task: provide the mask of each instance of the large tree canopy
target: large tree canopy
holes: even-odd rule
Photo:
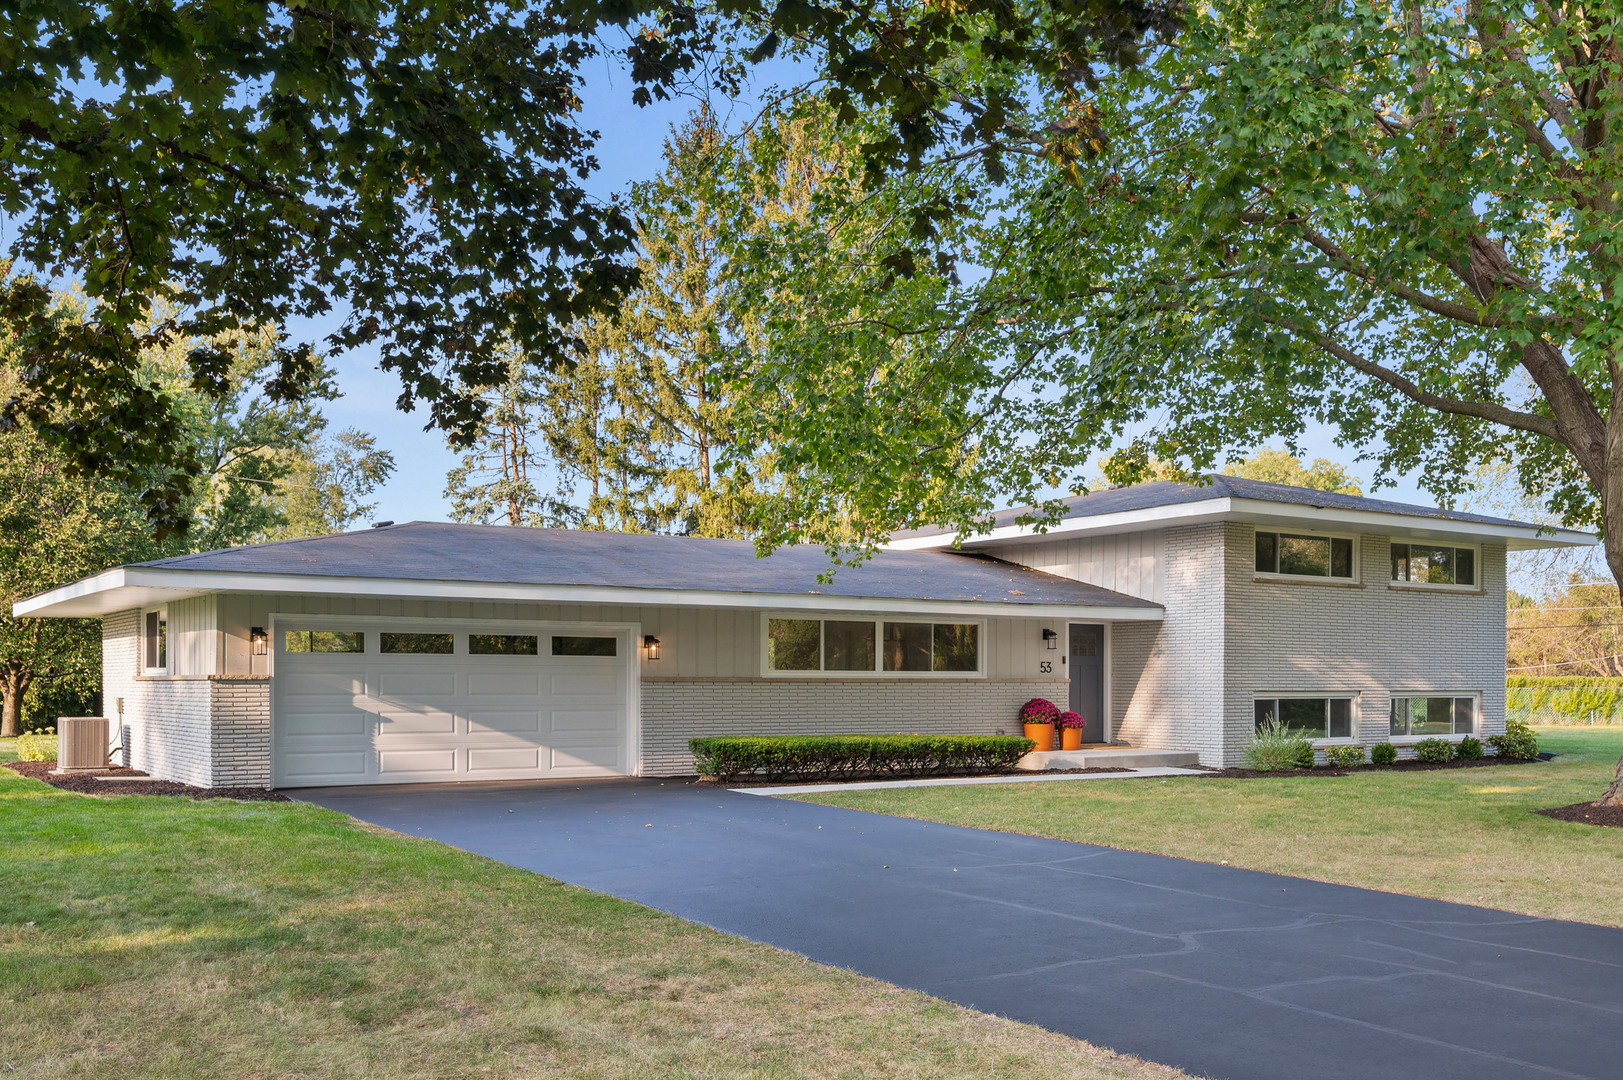
[[[988,62],[1016,64],[1062,95],[1087,79],[1090,60],[1132,61],[1140,34],[1167,21],[1158,0],[1047,0],[1030,9],[992,0],[941,3],[726,0],[711,10],[665,0],[470,0],[249,3],[238,0],[118,0],[105,4],[34,0],[0,9],[0,202],[17,276],[0,296],[0,313],[19,335],[27,391],[0,404],[0,431],[27,424],[83,470],[160,476],[143,498],[160,528],[183,527],[191,479],[202,470],[181,437],[172,396],[141,379],[138,356],[179,338],[210,342],[224,331],[326,316],[338,323],[323,341],[284,339],[265,387],[274,398],[298,399],[314,382],[314,355],[371,344],[402,381],[401,405],[426,401],[433,423],[468,441],[480,428],[481,404],[453,387],[502,383],[500,342],[511,340],[539,364],[567,362],[579,319],[611,308],[631,282],[632,224],[621,205],[588,197],[597,133],[581,125],[582,66],[610,51],[627,67],[638,103],[668,95],[699,74],[735,89],[742,68],[785,47],[816,58],[842,109],[883,105],[890,122],[864,151],[872,169],[904,168],[959,128],[995,130],[1013,98],[984,94],[950,127],[940,109],[956,92],[940,75],[965,42],[976,41]],[[50,278],[75,277],[93,302],[86,322],[67,326],[51,317]],[[230,357],[202,344],[188,358],[195,388],[224,394]],[[169,317],[149,317],[160,299]]]
[[[1072,105],[1035,85],[1024,110],[1007,116],[999,143],[1013,164],[1005,182],[972,153],[938,154],[913,183],[866,187],[859,204],[831,189],[830,212],[776,231],[750,270],[767,307],[768,342],[753,373],[765,408],[745,428],[773,446],[794,484],[771,507],[778,539],[858,521],[868,536],[938,520],[977,530],[997,499],[1031,497],[1077,484],[1089,448],[1128,435],[1135,443],[1123,461],[1171,461],[1197,471],[1275,436],[1294,449],[1310,423],[1328,423],[1390,473],[1412,471],[1443,501],[1458,495],[1480,461],[1508,460],[1524,489],[1570,524],[1601,527],[1613,575],[1623,579],[1623,258],[1617,198],[1623,167],[1618,5],[1389,3],[1306,4],[1274,0],[1223,0],[1192,10],[1175,46],[1153,51],[1137,69],[1104,76],[1093,103],[1108,144],[1097,158],[1055,156],[1044,135],[1068,118]],[[920,189],[961,199],[964,210],[932,240],[906,227]],[[828,158],[864,138],[859,121],[830,136]],[[960,70],[973,79],[1007,81],[1008,70],[974,65],[968,48]],[[778,168],[767,143],[755,174],[770,177]]]

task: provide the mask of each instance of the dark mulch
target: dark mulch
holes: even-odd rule
[[[1579,803],[1557,808],[1534,811],[1542,815],[1560,820],[1603,827],[1623,828],[1623,806],[1601,806],[1595,803]]]
[[[1211,769],[1203,771],[1206,776],[1225,778],[1331,777],[1348,775],[1355,772],[1384,771],[1428,771],[1532,764],[1531,760],[1504,758],[1495,756],[1474,760],[1454,760],[1442,763],[1429,763],[1412,760],[1407,760],[1384,766],[1366,765],[1351,769],[1323,767],[1267,771],[1243,768]]]
[[[710,786],[730,789],[769,786],[814,786],[835,784],[934,779],[950,779],[1000,777],[1030,778],[1044,775],[1133,772],[1133,769],[1121,767],[1092,767],[1080,768],[976,774],[972,777],[961,775],[937,776],[872,776],[819,780],[794,779],[774,780],[747,780],[721,781],[710,778],[697,778],[689,782],[701,786]]]
[[[139,778],[147,775],[137,770],[117,768],[67,775],[52,775],[56,761],[32,762],[17,761],[5,763],[6,767],[26,777],[39,780],[63,790],[96,795],[147,795],[186,796],[196,799],[223,798],[246,801],[290,801],[279,792],[255,788],[200,788],[175,782],[153,779],[133,779],[110,781],[96,779],[102,776]]]

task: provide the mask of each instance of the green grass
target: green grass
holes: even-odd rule
[[[1181,1073],[844,972],[426,841],[392,834],[305,804],[70,794],[0,771],[0,1076],[188,1080],[194,1078],[676,1077],[1175,1078]]]
[[[1239,780],[1205,778],[1090,780],[1076,782],[923,788],[805,795],[808,801],[972,827],[1038,835],[1194,859],[1558,918],[1623,927],[1623,831],[1556,821],[1531,812],[1596,799],[1610,780],[1623,745],[1623,728],[1539,728],[1541,748],[1561,755],[1550,763],[1432,772],[1361,771],[1342,777],[1285,777]]]

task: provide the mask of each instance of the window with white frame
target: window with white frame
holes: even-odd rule
[[[768,618],[766,630],[766,669],[773,673],[978,674],[981,668],[981,624],[784,616]]]
[[[144,612],[143,643],[143,670],[150,673],[161,673],[168,671],[167,636],[167,612],[165,608]]]
[[[1355,579],[1355,546],[1353,537],[1344,537],[1259,530],[1255,534],[1255,569],[1257,573],[1288,578],[1312,578],[1328,580],[1351,581]]]
[[[1392,698],[1390,715],[1390,735],[1396,737],[1429,737],[1473,734],[1476,729],[1477,704],[1475,696],[1414,696]]]
[[[1393,583],[1451,586],[1475,588],[1477,584],[1477,550],[1473,547],[1454,546],[1423,543],[1392,543],[1391,548],[1391,579]]]
[[[1258,697],[1254,703],[1254,727],[1261,732],[1277,722],[1286,731],[1314,741],[1349,739],[1353,738],[1352,699],[1348,697]]]

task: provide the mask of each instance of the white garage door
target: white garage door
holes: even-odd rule
[[[571,625],[455,627],[359,620],[351,624],[279,622],[275,635],[273,746],[273,781],[277,787],[625,775],[632,771],[630,685],[632,634],[626,629]]]

